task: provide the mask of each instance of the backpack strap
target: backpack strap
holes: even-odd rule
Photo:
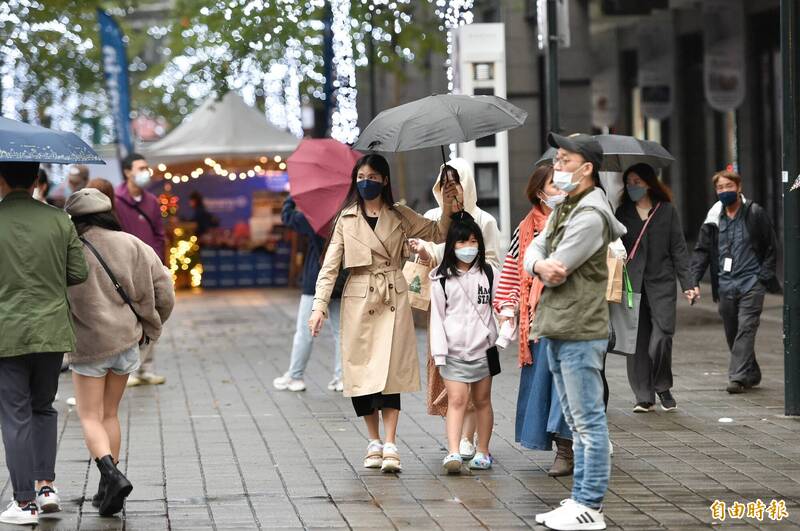
[[[489,286],[490,298],[493,291],[493,286],[494,274],[492,268],[489,264],[484,264],[483,272],[487,277],[489,282]],[[445,287],[446,283],[446,277],[440,277],[439,280],[445,297],[445,301],[447,301],[447,295]]]

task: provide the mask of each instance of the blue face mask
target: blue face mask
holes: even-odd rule
[[[384,187],[384,184],[380,182],[366,179],[357,182],[357,189],[362,198],[366,200],[371,200],[376,198],[381,195],[381,193]]]
[[[727,207],[734,204],[737,200],[738,196],[738,192],[732,191],[727,191],[725,192],[721,192],[717,194],[719,199],[723,206]]]
[[[479,252],[478,247],[471,247],[463,247],[455,250],[455,254],[458,260],[465,263],[471,264],[476,258]]]
[[[638,185],[628,184],[626,186],[627,192],[630,198],[633,202],[637,202],[645,196],[647,192],[647,188]]]

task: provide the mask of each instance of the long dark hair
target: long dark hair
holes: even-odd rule
[[[358,171],[365,166],[369,166],[386,179],[386,183],[381,192],[381,197],[384,203],[389,209],[393,208],[395,202],[393,196],[391,185],[390,168],[388,161],[382,156],[378,154],[371,153],[360,158],[355,164],[351,173],[351,182],[349,190],[340,210],[340,212],[357,203],[362,212],[364,212],[364,201],[358,192],[357,183]]]
[[[351,183],[347,195],[340,208],[339,212],[331,225],[331,231],[326,240],[320,256],[320,264],[323,264],[334,231],[342,212],[353,205],[357,205],[366,218],[366,213],[364,209],[364,201],[358,192],[357,183],[358,171],[364,166],[369,166],[382,176],[386,178],[386,183],[381,192],[381,197],[387,208],[393,209],[395,203],[391,187],[390,168],[388,161],[382,156],[378,154],[371,153],[360,158],[355,164],[351,172]]]
[[[482,271],[485,270],[486,263],[485,256],[485,244],[481,229],[470,215],[464,211],[460,211],[451,215],[451,222],[446,241],[442,261],[437,270],[437,274],[448,278],[452,276],[458,276],[460,273],[458,266],[459,261],[455,253],[455,246],[456,242],[468,241],[473,234],[478,242],[478,254],[475,261]]]
[[[112,211],[104,212],[79,216],[73,216],[71,220],[75,226],[78,234],[81,235],[94,226],[114,231],[123,231],[116,214]]]
[[[639,163],[632,166],[625,171],[623,175],[623,187],[621,199],[621,204],[631,204],[633,203],[627,191],[628,176],[632,173],[636,173],[648,186],[648,194],[651,200],[655,202],[672,202],[672,194],[669,188],[659,180],[654,170],[650,165],[643,163]]]

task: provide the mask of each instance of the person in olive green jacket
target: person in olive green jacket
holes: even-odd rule
[[[609,310],[605,295],[608,273],[606,258],[608,244],[626,233],[625,226],[616,220],[607,198],[599,184],[599,171],[603,155],[602,148],[592,136],[582,134],[565,137],[550,132],[547,142],[558,150],[554,163],[553,184],[567,194],[567,198],[553,210],[544,231],[535,238],[525,253],[524,267],[529,274],[539,276],[545,286],[529,336],[541,338],[550,366],[565,418],[573,434],[574,472],[572,495],[553,511],[536,515],[536,522],[556,530],[606,529],[602,507],[610,475],[610,451],[601,372],[609,334]]]
[[[56,394],[63,355],[76,347],[67,296],[67,286],[85,282],[89,273],[78,234],[66,213],[32,198],[38,171],[38,163],[22,162],[0,162],[0,308],[0,420],[6,459],[13,488],[13,501],[0,516],[0,522],[23,524],[37,523],[38,511],[53,512],[60,510],[57,492],[53,485],[57,438],[57,412],[52,406]]]

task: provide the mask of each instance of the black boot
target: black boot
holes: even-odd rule
[[[105,491],[99,507],[99,512],[101,516],[111,516],[121,511],[124,505],[125,498],[129,495],[132,490],[132,485],[123,474],[119,471],[114,463],[111,455],[107,455],[103,457],[95,460],[102,477],[105,482]]]
[[[92,497],[91,503],[93,507],[99,508],[102,500],[105,494],[106,485],[104,476],[101,475],[99,482],[98,487],[97,493]]]

